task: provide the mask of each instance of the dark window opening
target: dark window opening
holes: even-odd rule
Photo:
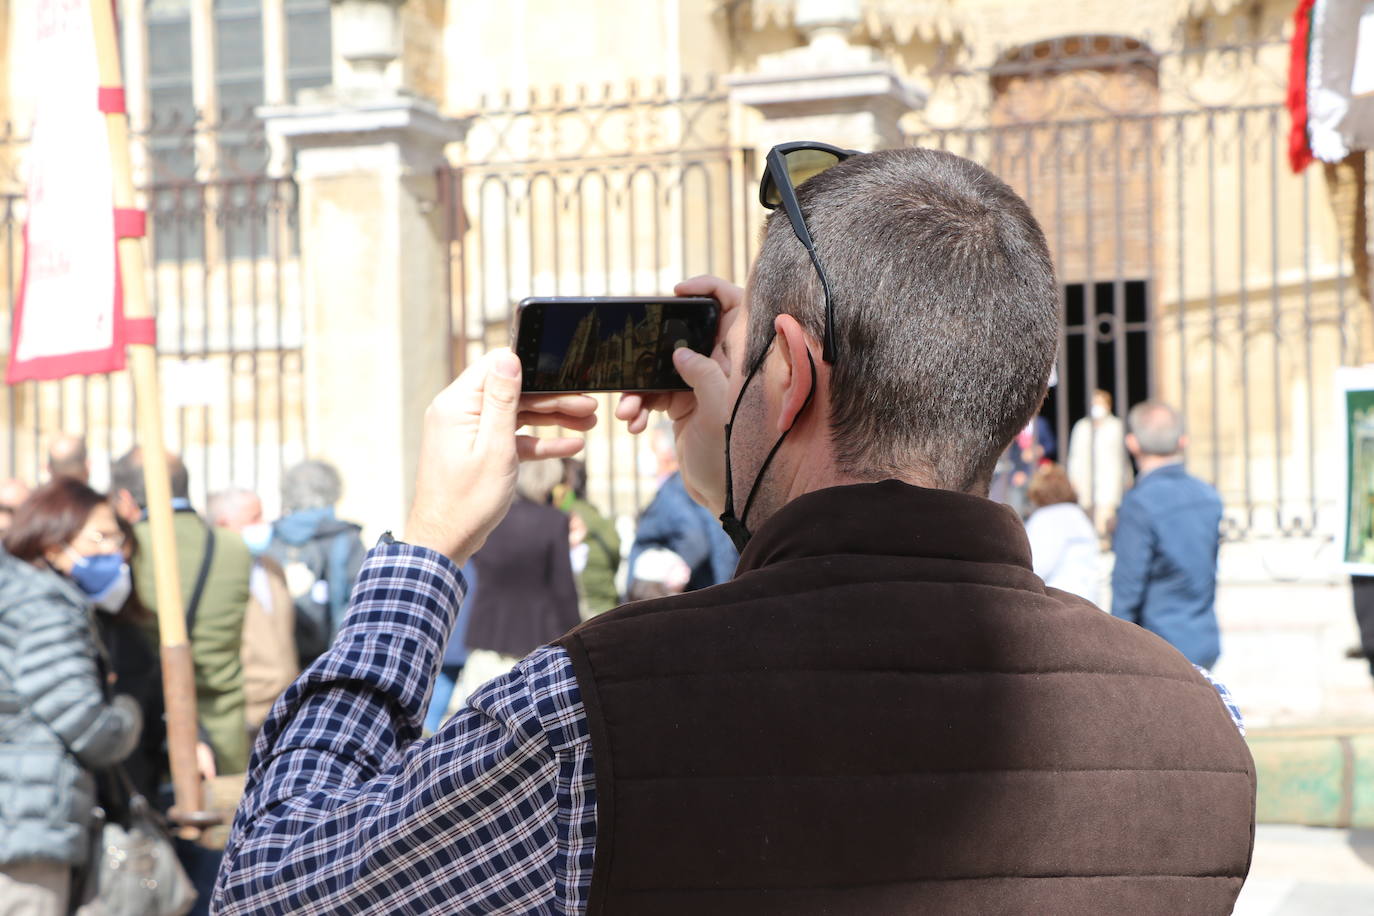
[[[1085,283],[1065,284],[1065,350],[1060,361],[1058,385],[1049,391],[1041,412],[1056,433],[1058,460],[1067,455],[1067,435],[1074,423],[1088,414],[1094,389],[1104,389],[1112,395],[1113,412],[1123,417],[1131,406],[1150,397],[1149,285],[1147,280],[1094,282],[1090,304]]]

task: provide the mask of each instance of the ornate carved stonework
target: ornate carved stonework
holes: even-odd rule
[[[822,9],[839,9],[846,13],[853,7],[853,28],[859,38],[870,41],[890,39],[900,46],[917,40],[942,45],[957,40],[963,31],[964,25],[953,0],[843,0],[837,3],[808,0],[745,0],[751,9],[754,26],[758,30],[769,26],[805,28],[810,17],[824,16]]]

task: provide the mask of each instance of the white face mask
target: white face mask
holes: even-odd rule
[[[93,599],[93,603],[97,609],[105,613],[114,614],[121,610],[131,594],[133,585],[130,566],[125,562],[121,567],[117,577],[100,596]]]
[[[1091,416],[1095,419],[1102,419],[1108,416],[1109,412],[1106,407],[1099,403],[1095,403],[1091,409]]]
[[[271,523],[263,522],[246,526],[241,530],[241,535],[247,547],[254,556],[260,555],[266,551],[270,545],[273,535],[273,529]]]

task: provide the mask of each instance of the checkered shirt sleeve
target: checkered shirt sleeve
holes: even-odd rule
[[[594,776],[586,719],[571,664],[562,649],[543,647],[482,688],[432,738],[421,740],[421,725],[436,673],[466,585],[456,567],[439,554],[409,545],[389,544],[373,549],[363,567],[345,623],[335,643],[277,701],[257,740],[248,777],[210,906],[216,914],[302,913],[317,914],[558,914],[586,912],[596,823]]]
[[[1234,724],[1242,736],[1246,736],[1246,731],[1241,710],[1228,689],[1223,683],[1213,677],[1208,670],[1200,666],[1194,665],[1195,669],[1208,681],[1217,692],[1228,712]]]

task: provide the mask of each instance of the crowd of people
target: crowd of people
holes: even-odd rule
[[[63,434],[50,443],[47,480],[35,488],[18,479],[0,480],[0,614],[0,667],[14,671],[14,706],[0,709],[0,785],[16,793],[17,804],[0,807],[0,915],[11,903],[58,914],[80,903],[95,807],[117,820],[130,802],[121,771],[135,792],[167,809],[172,802],[157,629],[158,608],[141,449],[134,449],[111,464],[108,494],[90,488],[91,467],[82,438]],[[280,518],[266,519],[260,493],[237,487],[211,493],[202,512],[191,503],[189,471],[177,455],[168,456],[179,579],[195,678],[199,769],[203,779],[246,771],[252,740],[279,695],[333,643],[365,555],[361,525],[336,517],[343,483],[336,469],[323,460],[302,461],[282,477]],[[481,684],[509,669],[518,659],[587,619],[633,597],[674,594],[727,580],[738,556],[712,516],[687,497],[676,469],[671,433],[653,436],[659,492],[639,519],[635,539],[623,547],[615,525],[588,500],[586,466],[577,459],[525,463],[512,510],[465,570],[471,587],[449,641],[426,722],[432,732]],[[182,844],[189,871],[214,877],[202,860],[213,853]]]
[[[1170,405],[1157,401],[1144,401],[1131,408],[1125,424],[1111,413],[1110,393],[1095,391],[1092,412],[1074,425],[1070,438],[1068,468],[1054,461],[1034,423],[1010,447],[1016,461],[1004,456],[1002,500],[1024,515],[1035,572],[1050,586],[1076,594],[1161,636],[1198,666],[1210,670],[1220,656],[1220,634],[1215,609],[1216,579],[1222,512],[1220,497],[1210,485],[1187,473],[1183,459],[1187,441],[1181,417]]]
[[[65,913],[92,893],[87,868],[97,806],[110,821],[123,818],[135,793],[165,810],[172,803],[158,644],[157,605],[142,453],[136,448],[112,463],[108,494],[94,491],[85,445],[79,437],[60,436],[50,444],[47,482],[33,489],[18,479],[0,482],[0,564],[0,667],[15,674],[1,713],[0,786],[11,801],[0,807],[0,912]],[[168,463],[181,595],[192,659],[198,732],[196,758],[202,779],[246,771],[251,740],[278,696],[331,642],[363,558],[360,528],[333,517],[342,488],[337,472],[325,462],[305,461],[284,474],[281,518],[268,524],[258,495],[238,489],[212,494],[204,514],[191,504],[189,473],[174,454]],[[202,899],[207,900],[216,865],[211,851],[185,843],[179,849],[191,874],[204,876]]]

